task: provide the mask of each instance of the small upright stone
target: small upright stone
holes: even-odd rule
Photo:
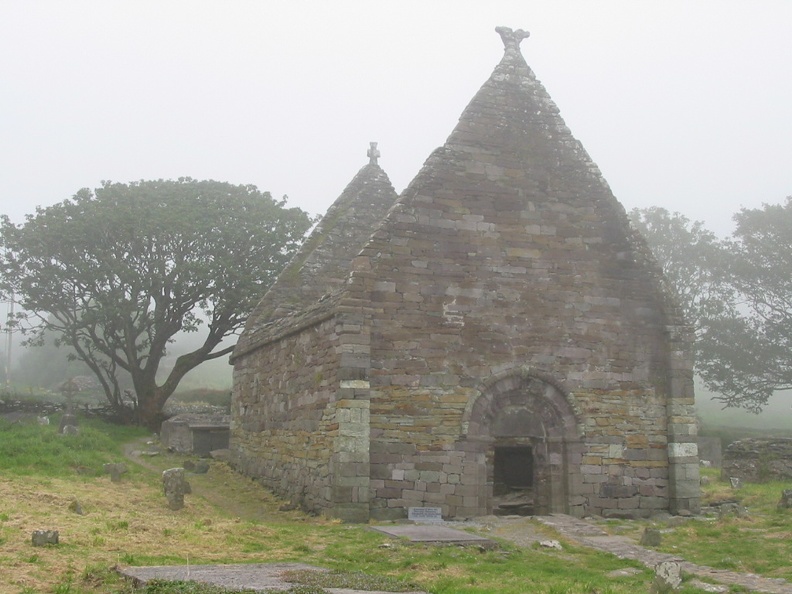
[[[785,509],[792,509],[792,489],[787,489],[782,491],[781,498],[777,506],[778,510]]]
[[[78,428],[78,421],[76,415],[70,413],[66,413],[62,415],[59,425],[59,433],[64,434],[74,434],[78,433],[77,426]]]
[[[84,515],[84,512],[80,502],[76,499],[73,499],[69,505],[68,510],[78,515]]]
[[[185,479],[185,472],[183,468],[174,468],[163,471],[162,477],[164,493],[168,502],[168,507],[172,510],[178,510],[184,508],[184,497],[185,493],[189,492],[189,487]]]
[[[208,473],[210,466],[208,460],[200,460],[194,463],[192,472],[196,474],[204,474]]]
[[[56,530],[37,530],[32,533],[32,546],[39,547],[49,545],[55,545],[59,544],[59,532]]]
[[[109,474],[111,478],[111,482],[121,482],[121,475],[128,472],[127,466],[123,463],[108,463],[103,466],[103,469],[106,474]]]
[[[641,546],[646,546],[657,547],[661,545],[662,539],[661,534],[659,530],[655,528],[651,528],[647,527],[644,531],[640,540]]]
[[[742,482],[741,478],[737,477],[730,477],[729,479],[731,487],[731,488],[736,489],[740,489],[742,486]]]

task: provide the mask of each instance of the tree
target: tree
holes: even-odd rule
[[[143,181],[127,184],[105,182],[97,190],[82,189],[71,199],[28,215],[24,224],[15,227],[5,215],[0,226],[2,248],[0,289],[16,298],[24,312],[17,323],[26,327],[33,342],[45,331],[53,332],[94,372],[111,404],[120,410],[125,406],[117,372],[122,369],[131,375],[135,391],[134,411],[138,422],[156,428],[163,406],[187,372],[205,361],[227,355],[232,349],[223,340],[239,331],[254,305],[299,245],[312,220],[300,209],[287,207],[254,187],[182,178],[176,181]],[[169,344],[177,333],[202,331],[205,336],[199,347],[178,357],[172,369],[159,385],[157,375]]]
[[[652,207],[644,209],[633,209],[629,215],[634,227],[642,233],[671,288],[676,294],[684,316],[697,336],[701,331],[702,319],[712,315],[721,308],[723,299],[721,279],[715,265],[723,259],[723,252],[718,238],[704,227],[701,221],[691,221],[681,213],[672,213],[661,207]]]
[[[717,398],[727,406],[738,406],[759,413],[774,392],[792,389],[792,197],[788,197],[783,205],[765,205],[760,209],[744,209],[735,215],[736,228],[730,240],[723,242],[723,248],[727,255],[718,270],[724,284],[729,289],[721,309],[703,320],[699,341],[698,371],[708,387],[722,395]]]

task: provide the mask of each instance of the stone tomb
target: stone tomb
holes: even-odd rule
[[[630,226],[628,217],[591,159],[566,127],[553,101],[524,60],[519,47],[527,32],[498,28],[505,46],[504,57],[467,107],[444,145],[432,153],[405,191],[397,196],[372,145],[368,159],[251,315],[231,358],[234,369],[230,450],[233,465],[302,508],[350,521],[405,518],[410,507],[440,507],[444,519],[481,516],[514,506],[522,513],[648,517],[659,511],[699,510],[699,474],[692,374],[691,335],[643,239]]]
[[[226,415],[212,415],[187,413],[172,417],[161,424],[160,439],[163,446],[169,450],[180,453],[190,453],[200,456],[207,456],[214,450],[227,449],[229,445],[230,425],[230,417]]]

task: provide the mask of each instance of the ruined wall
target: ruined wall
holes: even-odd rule
[[[785,481],[792,480],[792,438],[775,438],[769,439],[747,438],[733,442],[727,446],[723,456],[723,462],[721,474],[723,479],[738,478],[748,482]]]

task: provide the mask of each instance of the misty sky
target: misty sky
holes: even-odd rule
[[[731,230],[730,217],[739,208],[779,202],[792,193],[792,1],[612,1],[552,2],[481,0],[318,1],[0,0],[0,212],[19,222],[38,205],[47,206],[103,181],[188,177],[254,185],[313,213],[323,213],[367,160],[368,141],[379,141],[381,164],[401,193],[433,149],[443,144],[465,106],[501,59],[503,47],[494,27],[500,25],[530,30],[532,36],[521,44],[524,57],[555,100],[574,135],[582,142],[626,208],[658,205],[704,221],[720,235]]]

